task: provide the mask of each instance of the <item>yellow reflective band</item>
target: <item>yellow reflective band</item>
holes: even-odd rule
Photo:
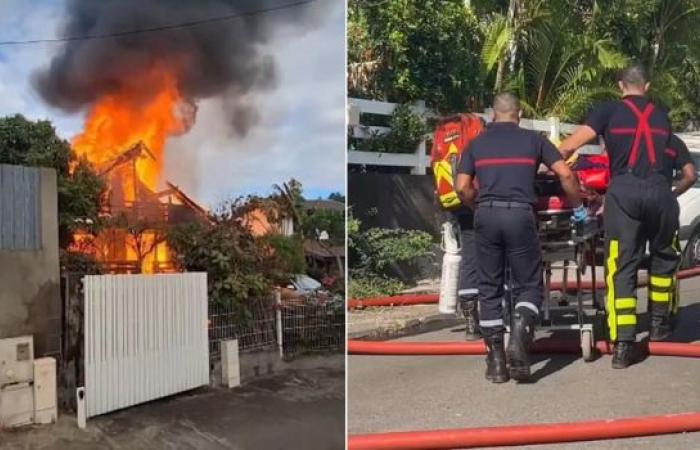
[[[433,169],[434,173],[434,177],[436,181],[436,185],[439,186],[440,182],[444,179],[450,186],[454,186],[454,181],[452,171],[452,167],[449,161],[442,160],[435,163]]]
[[[460,205],[462,201],[458,197],[456,193],[452,192],[441,195],[439,199],[443,207],[449,208]]]
[[[623,326],[636,325],[636,315],[619,315],[617,318],[617,325]]]
[[[652,275],[650,280],[652,285],[656,287],[670,287],[672,283],[672,277],[666,277],[654,276]]]
[[[617,327],[615,305],[615,292],[613,278],[617,269],[616,261],[617,261],[619,249],[619,244],[617,240],[612,240],[609,242],[608,257],[606,261],[607,277],[606,276],[607,292],[607,303],[608,323],[610,338],[613,342],[616,341],[617,335]]]
[[[449,147],[448,148],[448,154],[458,154],[458,149],[454,143],[451,143]]]
[[[650,291],[650,297],[652,301],[659,302],[669,302],[670,300],[670,293],[668,292],[658,292]]]
[[[620,299],[616,299],[615,302],[615,309],[619,310],[624,309],[636,309],[636,299],[634,298],[622,298]]]

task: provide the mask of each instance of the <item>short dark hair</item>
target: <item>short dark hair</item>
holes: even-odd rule
[[[520,110],[520,103],[519,99],[515,94],[508,92],[501,92],[494,97],[493,104],[493,108],[497,114],[510,114],[517,115]]]
[[[634,63],[624,68],[619,74],[619,80],[626,85],[633,86],[643,87],[649,81],[649,77],[648,73],[646,69],[642,64],[638,63]]]

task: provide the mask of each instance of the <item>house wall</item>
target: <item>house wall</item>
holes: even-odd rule
[[[8,239],[0,239],[0,338],[29,334],[34,335],[35,351],[37,356],[58,354],[60,349],[61,305],[59,265],[56,174],[54,170],[0,165],[0,174],[3,180],[3,202],[12,201],[29,207],[19,209],[3,208],[0,224],[15,223],[13,233],[17,237],[18,229],[17,224],[24,224],[29,232],[35,228],[37,242],[29,246],[12,244]],[[32,204],[36,205],[37,217],[27,213]],[[0,232],[7,235],[9,229],[6,225]],[[17,215],[23,215],[23,219],[17,220]],[[8,183],[13,176],[16,182]],[[34,219],[36,227],[31,226]]]

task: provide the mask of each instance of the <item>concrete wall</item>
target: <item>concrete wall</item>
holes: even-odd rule
[[[35,351],[37,356],[58,354],[60,346],[61,306],[59,264],[56,172],[52,169],[31,169],[39,172],[39,200],[41,224],[39,250],[11,250],[0,248],[0,338],[29,334],[34,335]],[[22,195],[21,191],[13,195]]]

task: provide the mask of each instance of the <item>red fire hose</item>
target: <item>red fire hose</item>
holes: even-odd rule
[[[580,422],[437,430],[409,432],[395,432],[348,436],[348,450],[385,450],[444,449],[531,445],[648,436],[674,433],[700,431],[700,411],[685,413]],[[486,350],[483,342],[385,342],[348,340],[348,354],[361,355],[484,355]],[[407,295],[403,296],[349,301],[348,308],[369,306],[390,306],[437,303],[438,295]],[[646,349],[649,355],[700,358],[700,345],[682,343],[655,342],[647,344]],[[547,338],[535,342],[532,351],[542,353],[578,353],[581,349],[576,341],[563,341]],[[682,279],[700,275],[700,267],[679,272],[677,278]],[[605,341],[599,341],[594,345],[598,351],[604,354],[611,353],[611,346]],[[553,283],[552,290],[562,290],[562,283]],[[596,288],[604,289],[604,282],[596,283]],[[582,288],[591,289],[591,283],[587,282]],[[641,281],[639,287],[645,286],[647,281]],[[576,288],[572,284],[566,288]]]
[[[372,306],[401,306],[421,304],[434,304],[438,302],[438,294],[423,294],[421,295],[402,295],[391,297],[381,297],[362,299],[361,300],[353,299],[347,301],[348,309],[354,309]],[[700,267],[684,270],[678,272],[678,280],[700,275]],[[563,287],[563,282],[552,282],[551,286],[551,290],[556,291],[561,291]],[[591,281],[587,280],[582,282],[582,289],[592,289],[592,285]],[[605,280],[599,280],[596,284],[596,289],[605,289]],[[645,278],[638,283],[638,287],[644,287],[648,284]],[[568,282],[566,288],[569,289],[577,288],[573,282]]]
[[[700,411],[676,414],[580,422],[437,430],[426,431],[381,433],[349,436],[348,450],[388,450],[443,449],[532,445],[646,436],[683,432],[700,431]],[[347,353],[359,355],[480,355],[485,353],[484,342],[374,342],[349,340]],[[661,356],[700,357],[700,345],[679,343],[653,342],[646,347],[650,355]],[[533,351],[543,353],[575,353],[581,351],[576,341],[561,341],[548,338],[534,342]],[[607,342],[597,341],[596,348],[602,353],[610,353],[611,349]]]
[[[649,416],[581,422],[456,429],[414,432],[397,432],[350,436],[348,442],[348,450],[412,450],[515,446],[622,438],[696,431],[700,431],[700,412]]]
[[[348,340],[348,354],[359,355],[443,355],[485,355],[485,346],[483,341],[469,342],[432,342],[370,341]],[[693,344],[666,342],[650,342],[646,348],[648,354],[656,356],[667,356],[700,358],[700,345]],[[564,341],[547,338],[536,341],[531,350],[536,353],[577,353],[581,350],[578,341]],[[606,341],[597,341],[596,348],[602,355],[611,353],[611,346]]]

